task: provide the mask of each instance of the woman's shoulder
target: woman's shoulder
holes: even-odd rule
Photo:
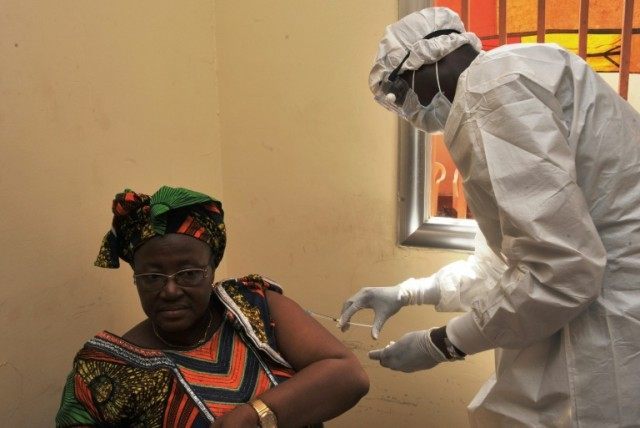
[[[98,333],[92,338],[84,343],[83,347],[76,353],[74,361],[83,360],[102,361],[110,364],[123,365],[130,365],[136,367],[149,367],[153,366],[164,367],[170,366],[171,364],[162,351],[157,349],[146,348],[137,344],[136,340],[139,335],[136,331],[140,327],[136,326],[124,335],[122,337],[105,330]]]
[[[172,363],[162,352],[138,347],[120,337],[106,331],[102,331],[86,342],[75,357],[72,371],[67,379],[60,408],[56,420],[56,426],[83,426],[87,425],[121,426],[123,421],[130,421],[139,417],[154,426],[162,424],[162,413],[156,411],[156,404],[166,402],[173,378]],[[153,396],[154,400],[146,399]]]
[[[283,287],[275,281],[262,275],[256,274],[250,274],[245,276],[225,279],[215,284],[225,290],[229,289],[234,291],[234,289],[252,292],[264,295],[264,291],[268,290],[283,294]]]
[[[233,319],[238,321],[245,327],[249,327],[265,342],[269,342],[269,331],[271,326],[269,309],[266,292],[268,289],[282,294],[282,288],[275,282],[257,274],[253,274],[242,277],[226,279],[215,284],[214,288],[215,292],[219,299],[228,311],[228,315]]]
[[[227,310],[227,317],[232,321],[234,326],[245,335],[254,346],[263,351],[279,364],[290,367],[289,363],[278,353],[276,343],[275,326],[271,318],[266,291],[271,291],[282,294],[282,287],[274,281],[260,275],[252,274],[242,277],[226,279],[215,284],[214,290],[217,296]]]

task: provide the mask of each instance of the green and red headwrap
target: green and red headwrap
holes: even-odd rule
[[[111,230],[104,237],[95,265],[99,267],[118,268],[120,258],[132,265],[134,251],[142,244],[151,238],[169,233],[178,233],[188,235],[203,241],[212,248],[214,266],[217,267],[223,256],[226,243],[226,232],[223,220],[224,214],[220,202],[206,195],[186,189],[163,186],[150,197],[144,194],[139,194],[128,189],[116,195],[112,207],[114,216]]]

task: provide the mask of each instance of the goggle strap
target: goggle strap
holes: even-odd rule
[[[435,64],[436,76],[437,84],[439,92],[442,92],[439,79],[438,65],[438,61],[437,60]]]
[[[406,61],[410,55],[410,51],[409,50],[403,59],[400,63],[390,74],[388,78],[389,81],[394,81],[397,77],[400,72],[402,66]]]

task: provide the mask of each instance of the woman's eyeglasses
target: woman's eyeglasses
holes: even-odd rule
[[[134,274],[133,277],[136,285],[145,291],[154,291],[162,289],[167,284],[170,279],[173,279],[176,284],[181,287],[193,287],[199,284],[204,279],[209,268],[209,266],[201,268],[193,268],[181,270],[170,275],[159,273],[148,273]]]

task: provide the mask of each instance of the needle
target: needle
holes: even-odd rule
[[[336,318],[328,315],[317,313],[307,309],[306,312],[313,316],[317,317],[331,320],[337,323],[340,320]],[[372,325],[360,323],[350,322],[346,323],[351,326],[356,326],[363,327],[372,328]]]

